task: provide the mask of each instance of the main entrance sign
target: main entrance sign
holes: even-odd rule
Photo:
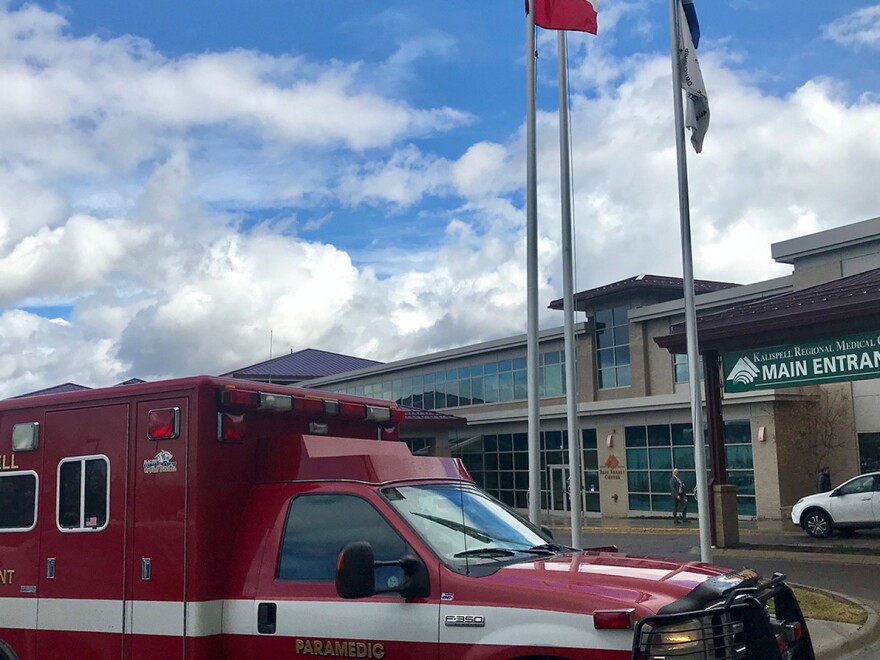
[[[772,346],[748,351],[724,354],[722,360],[724,390],[729,393],[744,392],[762,389],[876,378],[880,377],[880,331],[828,339],[816,342]]]

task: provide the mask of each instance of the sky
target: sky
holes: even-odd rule
[[[127,380],[224,373],[292,350],[317,348],[386,362],[515,334],[526,330],[525,160],[526,22],[522,0],[449,0],[441,2],[333,0],[186,0],[55,2],[0,2],[0,398],[69,382],[95,387]],[[701,155],[687,149],[695,277],[745,284],[791,272],[770,258],[770,243],[880,216],[880,3],[869,0],[695,0],[703,34],[698,53],[711,107],[711,122]],[[643,273],[682,276],[667,2],[659,0],[601,0],[597,35],[567,34],[574,200],[575,289],[584,290]],[[556,32],[537,30],[539,290],[542,328],[562,325],[562,315],[546,306],[562,295]]]

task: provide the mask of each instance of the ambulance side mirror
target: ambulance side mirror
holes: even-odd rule
[[[355,599],[369,597],[375,594],[375,565],[373,549],[368,542],[353,542],[345,545],[339,555],[336,570],[336,584],[337,594],[343,599]]]
[[[425,597],[430,594],[430,586],[426,567],[419,558],[411,554],[406,555],[398,560],[375,562],[372,546],[366,542],[353,542],[345,545],[338,558],[336,573],[336,585],[337,593],[341,598],[348,599],[364,598],[383,593],[398,593],[404,598]],[[403,583],[398,587],[375,590],[375,568],[380,567],[395,567],[402,567],[405,577]]]

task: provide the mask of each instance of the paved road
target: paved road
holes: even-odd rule
[[[877,602],[880,598],[880,530],[858,532],[853,538],[846,539],[835,536],[826,540],[818,541],[796,532],[759,533],[753,532],[741,535],[745,552],[721,551],[713,557],[713,563],[735,569],[747,566],[765,575],[782,571],[791,582]],[[670,529],[656,528],[645,530],[635,529],[624,531],[595,528],[585,530],[582,539],[584,546],[616,545],[621,552],[694,560],[700,559],[699,535],[695,524],[693,529],[674,528],[670,524]],[[880,642],[850,657],[846,660],[877,660],[880,656]],[[777,552],[786,550],[812,550],[827,553],[827,560],[820,552],[800,553],[801,557],[785,551],[785,557],[778,556]],[[571,540],[570,532],[560,530],[554,534],[562,544]],[[874,556],[876,564],[845,563],[859,560],[860,556]]]

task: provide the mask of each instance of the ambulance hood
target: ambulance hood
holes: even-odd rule
[[[638,617],[653,613],[689,594],[699,585],[714,578],[721,586],[729,587],[729,578],[720,578],[727,573],[727,569],[702,563],[643,557],[618,553],[586,551],[508,565],[491,574],[474,581],[496,593],[504,593],[503,600],[516,605],[583,612],[598,609],[636,608]]]

